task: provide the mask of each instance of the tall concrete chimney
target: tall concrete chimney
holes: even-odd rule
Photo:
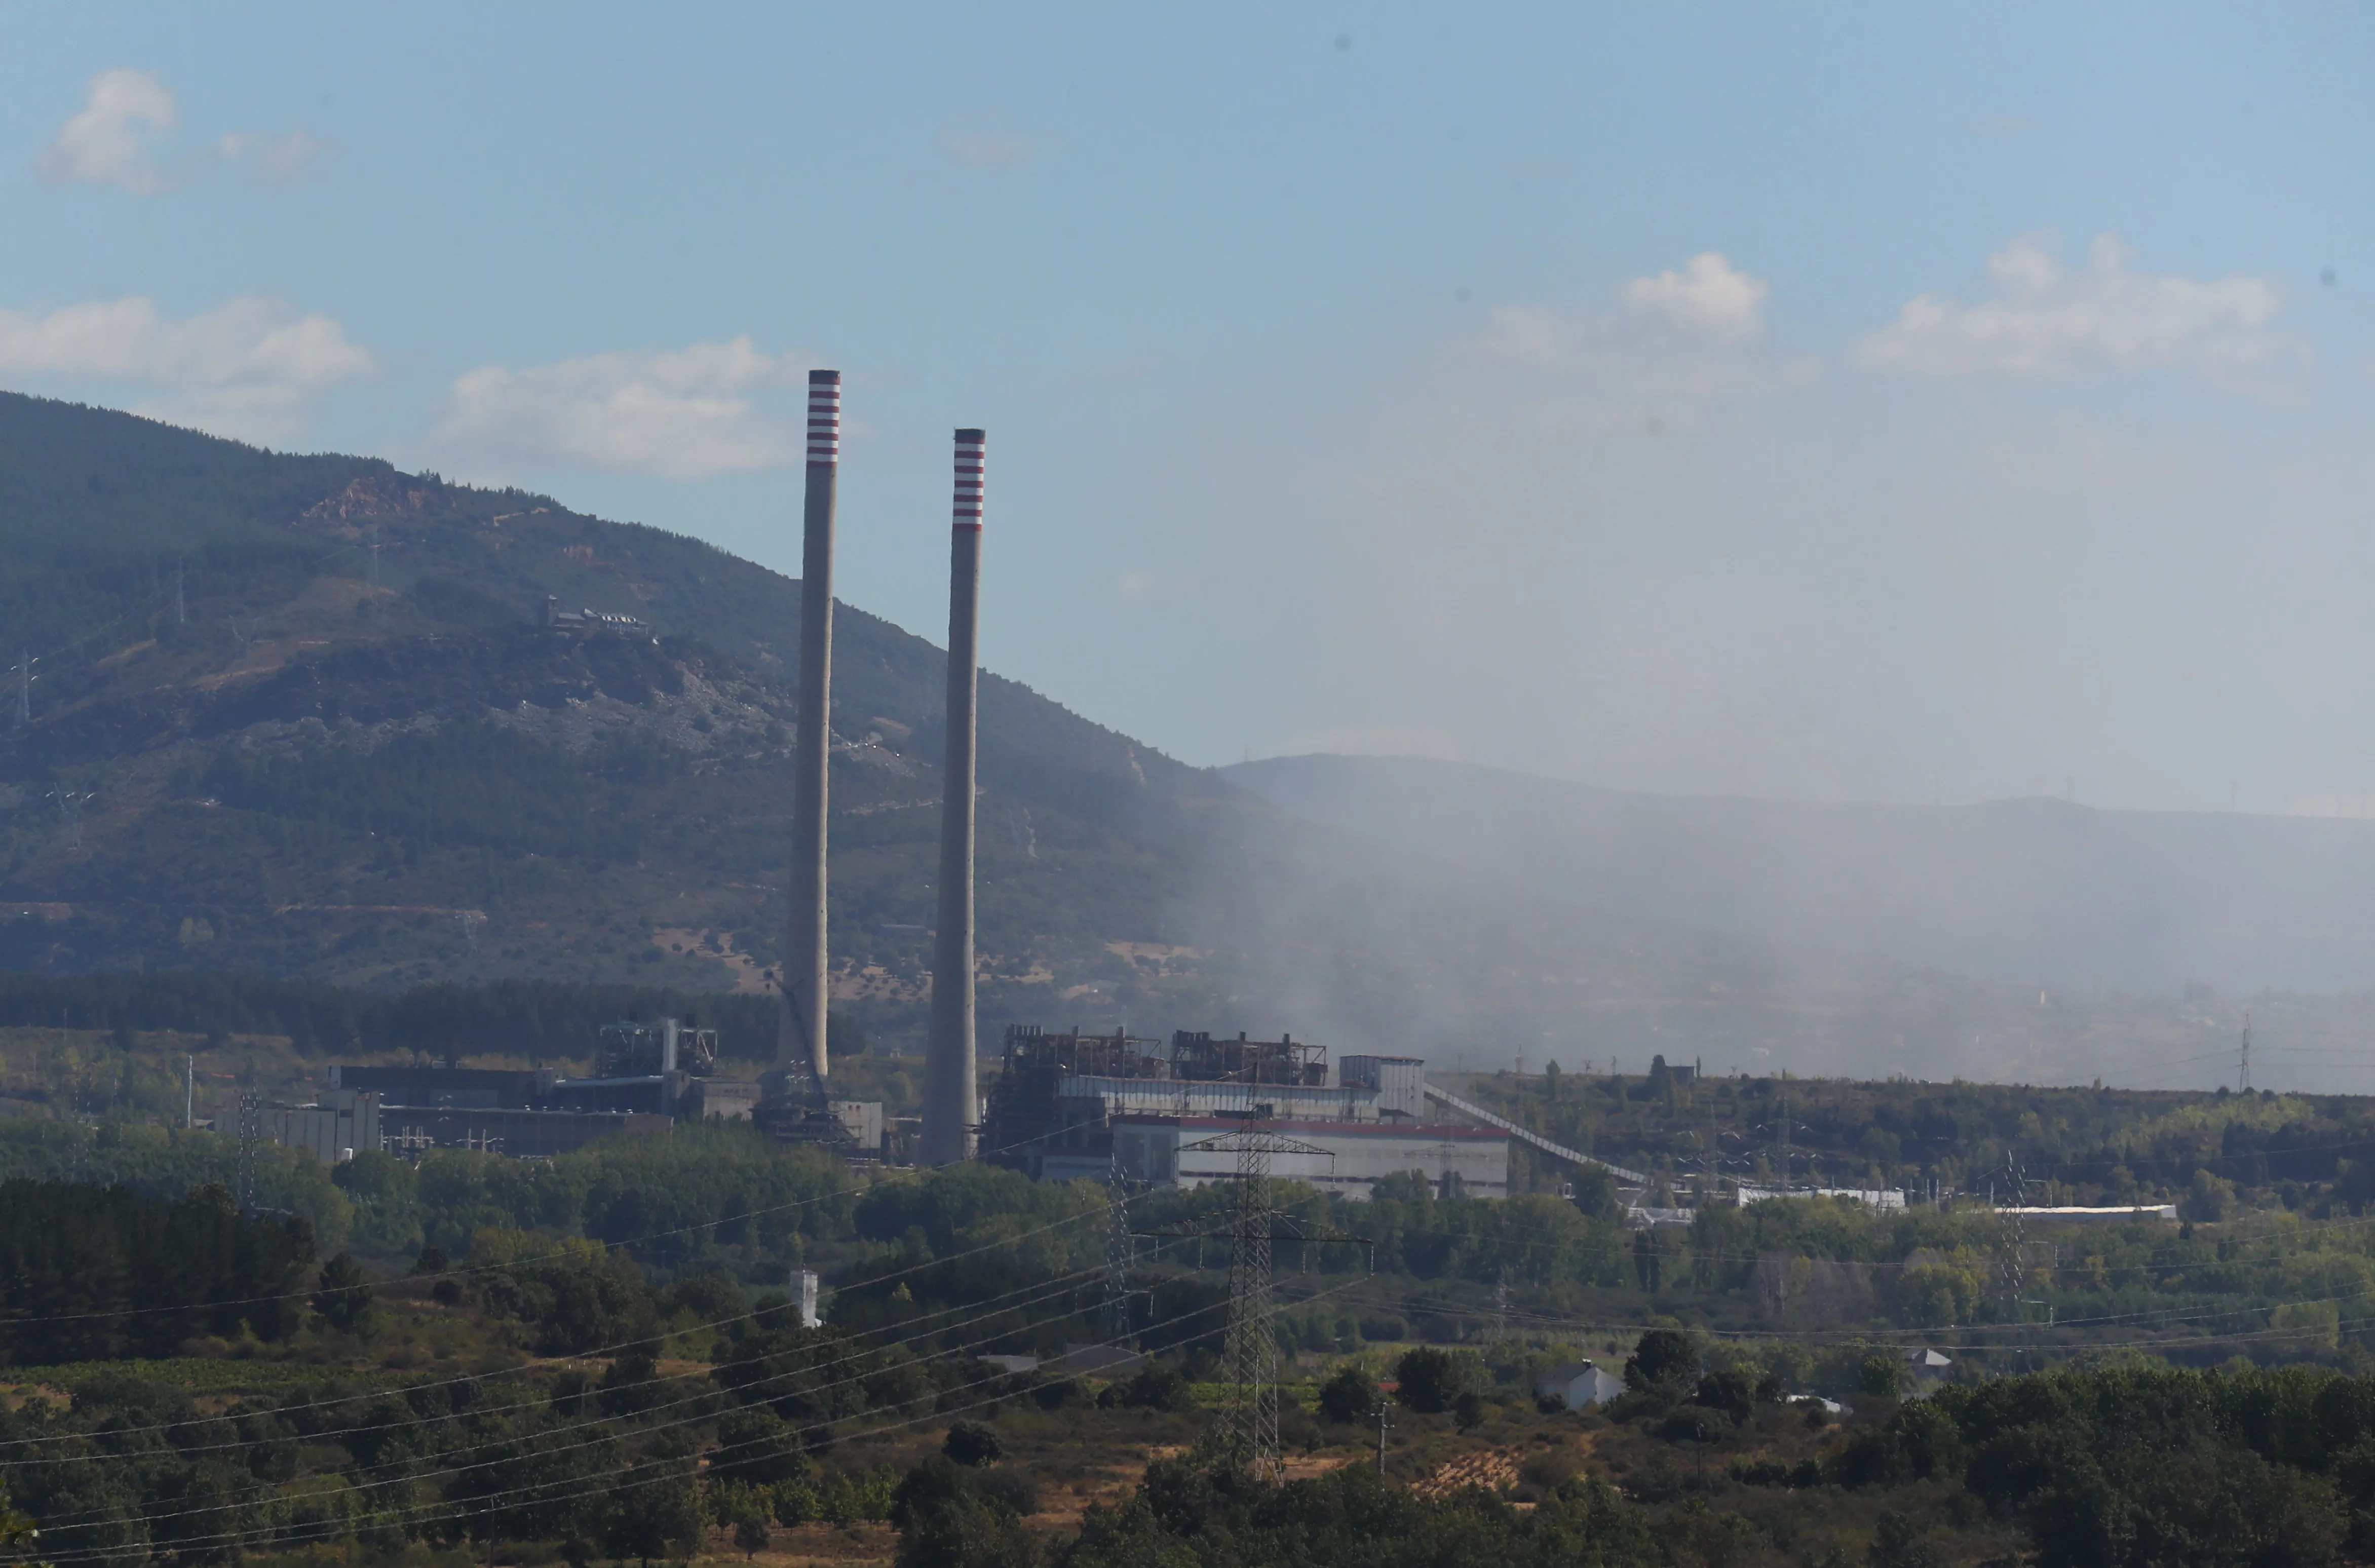
[[[778,1065],[797,1078],[804,1066],[821,1090],[828,1077],[826,867],[833,614],[833,569],[841,373],[819,369],[809,373],[804,529],[802,611],[792,861],[787,887],[789,911],[781,984],[786,1005],[779,1034]]]
[[[925,1094],[922,1157],[929,1165],[952,1163],[973,1158],[976,1106],[975,933],[975,866],[978,584],[986,458],[985,432],[977,428],[955,430],[946,741],[936,952]]]

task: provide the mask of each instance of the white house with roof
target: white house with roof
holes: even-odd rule
[[[1625,1379],[1587,1361],[1555,1368],[1536,1382],[1537,1397],[1564,1399],[1566,1409],[1577,1410],[1610,1402],[1625,1391]]]

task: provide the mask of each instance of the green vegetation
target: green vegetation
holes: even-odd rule
[[[1974,1564],[2033,1553],[2054,1568],[2324,1567],[2375,1542],[2375,1249],[2343,1183],[2310,1188],[2289,1208],[2276,1185],[2233,1182],[2217,1218],[2022,1236],[1984,1208],[1880,1213],[1832,1199],[1707,1208],[1688,1228],[1628,1232],[1587,1197],[1445,1198],[1416,1178],[1392,1178],[1365,1205],[1282,1185],[1276,1255],[1286,1445],[1309,1480],[1255,1486],[1205,1449],[1229,1266],[1222,1191],[1151,1192],[1132,1197],[1131,1328],[1156,1358],[1103,1379],[1007,1372],[975,1359],[1101,1341],[1109,1208],[1101,1186],[1034,1184],[995,1168],[864,1174],[720,1124],[602,1143],[546,1162],[438,1150],[414,1167],[372,1153],[330,1172],[272,1149],[257,1164],[264,1202],[307,1218],[240,1220],[216,1188],[231,1142],[203,1131],[0,1123],[0,1168],[116,1185],[0,1184],[0,1239],[18,1283],[3,1306],[18,1389],[0,1422],[0,1480],[42,1528],[42,1550],[74,1562],[210,1561],[305,1548],[671,1557],[805,1550],[825,1528],[895,1531],[906,1564],[1523,1562]],[[1537,1398],[1542,1379],[1586,1356],[1623,1372],[1629,1391],[1602,1414]],[[802,1329],[780,1286],[795,1264],[824,1273],[828,1327]],[[1375,1472],[1380,1376],[1393,1379],[1386,1474]],[[2268,1102],[2200,1100],[2252,1126]],[[2145,1126],[2187,1126],[2187,1107],[2154,1102]],[[1908,1358],[1943,1344],[1944,1373]]]
[[[1670,1197],[1719,1183],[1781,1184],[1785,1123],[1789,1181],[1853,1188],[1897,1185],[1925,1197],[1934,1181],[1944,1192],[1985,1193],[1993,1179],[2011,1202],[2009,1159],[2020,1160],[2026,1201],[2031,1205],[2165,1203],[2192,1197],[2197,1174],[2223,1184],[2243,1208],[2278,1207],[2314,1217],[2361,1206],[2375,1194],[2375,1100],[2355,1095],[2202,1093],[1980,1083],[1726,1076],[1696,1079],[1656,1059],[1648,1074],[1615,1076],[1553,1071],[1532,1077],[1504,1073],[1465,1080],[1474,1099],[1560,1143],[1652,1173]],[[1520,1147],[1523,1181],[1542,1189],[1575,1173]]]
[[[312,1228],[306,1221],[243,1220],[228,1190],[211,1184],[171,1204],[144,1201],[124,1188],[18,1181],[0,1183],[0,1356],[18,1365],[171,1354],[183,1340],[203,1334],[284,1340],[296,1326],[299,1278],[314,1253]],[[324,1284],[358,1283],[347,1259],[348,1279]]]

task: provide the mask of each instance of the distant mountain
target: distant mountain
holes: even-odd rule
[[[111,411],[0,395],[0,600],[12,643],[34,655],[24,721],[0,713],[0,966],[41,973],[194,967],[385,986],[516,976],[761,992],[780,948],[798,584],[693,539],[578,514],[548,496],[457,487],[365,458],[278,455]],[[986,1037],[1007,1021],[1239,1029],[1433,1052],[1540,1012],[1586,953],[1672,987],[1701,961],[1699,937],[1608,938],[1552,902],[1400,879],[1365,865],[1366,851],[993,675],[983,683],[980,896]],[[940,789],[943,654],[925,641],[846,605],[837,614],[832,936],[842,1009],[877,1035],[912,1043],[925,1006]],[[547,595],[564,607],[639,618],[649,631],[579,633],[543,625]]]
[[[468,489],[360,457],[280,455],[105,410],[0,394],[0,597],[10,666],[33,654],[23,723],[13,673],[0,714],[0,964],[41,971],[196,965],[382,984],[521,974],[759,989],[781,925],[798,584],[693,539],[583,515],[543,495]],[[1176,947],[1164,899],[1199,813],[1270,815],[1258,801],[991,674],[982,691],[983,946],[1018,1004],[1081,984],[1117,941]],[[857,963],[843,984],[852,1010],[901,1020],[919,1001],[938,821],[944,657],[924,640],[845,605],[837,622],[833,945]],[[542,625],[548,594],[564,607],[640,618],[650,633],[579,635]]]
[[[584,515],[544,495],[470,489],[361,457],[278,455],[108,411],[0,394],[0,666],[33,661],[0,696],[0,968],[52,974],[189,968],[372,986],[539,978],[759,994],[779,952],[798,584],[693,539]],[[1696,902],[1658,889],[1666,863],[1648,855],[1639,894],[1581,898],[1622,847],[1579,861],[1554,832],[1516,830],[1527,780],[1507,801],[1445,799],[1455,826],[1336,809],[1275,766],[1236,774],[1294,811],[987,674],[982,700],[980,906],[985,1046],[1011,1020],[1100,1028],[1241,1030],[1477,1065],[1705,1057],[1711,1065],[2051,1077],[2097,1043],[2191,1050],[2210,1020],[2165,1009],[2038,1012],[2018,987],[1861,957],[1821,930],[1727,917],[1723,854],[1705,856]],[[944,656],[927,641],[847,605],[837,615],[831,930],[839,1010],[881,1041],[915,1044],[925,1012],[938,830]],[[545,626],[547,595],[648,627],[586,633]]]
[[[1939,808],[1656,796],[1612,791],[1458,763],[1425,760],[1317,756],[1263,760],[1224,770],[1224,776],[1303,818],[1561,900],[1631,916],[2033,986],[2168,994],[2191,982],[2240,994],[2269,988],[2324,992],[2375,989],[2375,823],[2229,815],[2106,811],[2045,798]]]

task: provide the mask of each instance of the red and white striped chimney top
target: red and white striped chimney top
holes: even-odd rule
[[[986,432],[979,429],[958,429],[955,433],[953,526],[977,528],[982,525],[984,498],[986,454]]]
[[[807,460],[810,464],[835,465],[837,461],[840,404],[840,371],[826,370],[813,370],[809,372]]]

